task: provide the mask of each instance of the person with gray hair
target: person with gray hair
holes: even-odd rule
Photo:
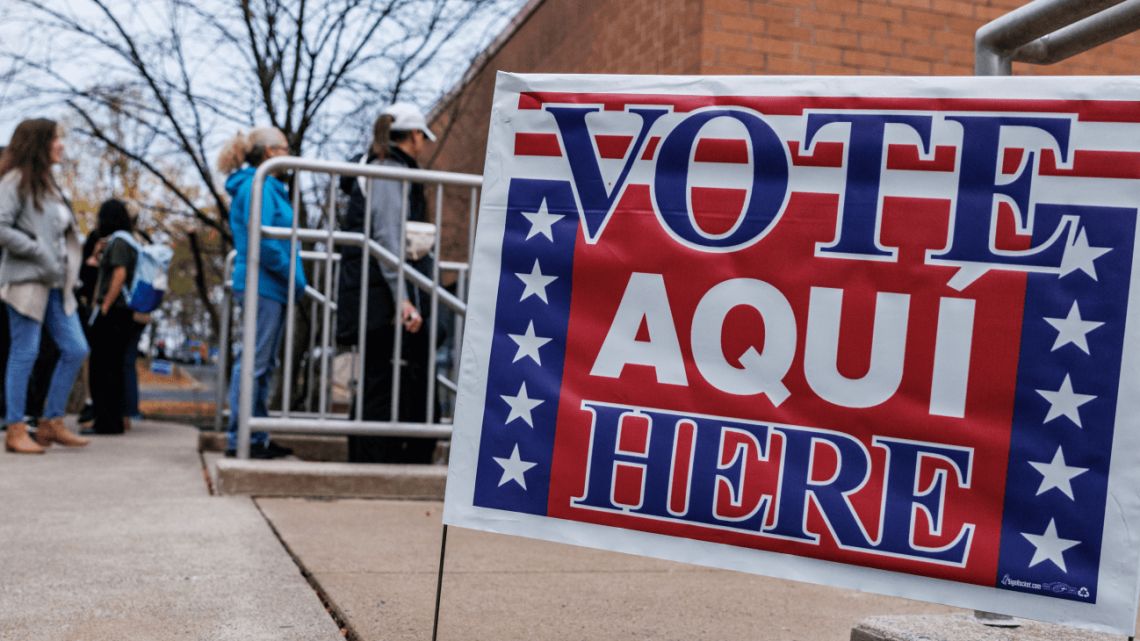
[[[264,238],[260,240],[255,344],[241,347],[254,350],[254,383],[253,416],[268,416],[269,389],[282,339],[288,294],[290,264],[295,261],[296,269],[295,291],[300,298],[307,284],[298,254],[292,253],[289,240]],[[246,283],[249,213],[254,177],[257,167],[266,160],[289,153],[288,141],[280,130],[270,127],[261,127],[237,135],[225,145],[217,161],[218,169],[228,175],[225,187],[232,200],[228,215],[236,253],[233,270],[233,288],[238,301],[242,301]],[[261,225],[292,227],[294,214],[285,184],[275,176],[268,176],[263,186]],[[229,400],[231,411],[226,456],[234,456],[237,446],[237,412],[241,377],[239,352],[235,357],[231,375]],[[251,435],[250,454],[252,458],[276,458],[291,455],[291,450],[271,442],[265,432],[256,432]]]

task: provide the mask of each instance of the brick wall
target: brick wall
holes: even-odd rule
[[[437,108],[433,128],[444,133],[431,165],[438,169],[482,174],[491,99],[497,70],[538,73],[908,75],[973,75],[973,34],[983,24],[1025,3],[1020,0],[544,0],[532,3],[533,11],[462,88]],[[1014,74],[1136,74],[1135,60],[1140,59],[1140,34],[1134,34],[1054,66],[1014,65]],[[466,260],[467,200],[459,196],[446,202],[449,220],[443,239],[446,259]]]
[[[433,129],[447,134],[442,137],[431,165],[436,168],[469,173],[482,173],[491,100],[497,71],[541,73],[699,74],[700,0],[544,0],[488,62],[458,93],[437,108]],[[445,259],[465,260],[466,218],[454,212],[467,212],[466,199],[457,196],[449,199],[445,206],[454,219],[442,237]]]
[[[827,75],[871,74],[896,75],[973,75],[973,35],[981,25],[1026,3],[1020,0],[702,0],[702,74],[804,74]],[[1140,35],[1134,34],[1051,67],[1016,64],[1014,74],[1098,75],[1103,74],[1134,74],[1140,47]]]

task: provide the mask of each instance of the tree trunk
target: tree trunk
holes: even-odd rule
[[[195,274],[194,279],[198,295],[209,316],[212,339],[216,342],[219,338],[220,328],[219,312],[210,299],[205,273],[205,268],[201,249],[196,232],[189,232],[187,235],[195,266]]]

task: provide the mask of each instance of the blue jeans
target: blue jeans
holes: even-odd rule
[[[49,293],[44,319],[42,323],[23,315],[6,305],[9,321],[10,346],[5,381],[6,412],[5,419],[7,424],[24,422],[29,379],[39,350],[42,329],[46,327],[59,349],[60,355],[52,374],[45,402],[43,418],[62,418],[71,388],[88,352],[88,345],[83,333],[78,314],[67,315],[64,310],[61,289],[52,289]]]
[[[269,387],[277,362],[277,355],[282,341],[284,324],[285,304],[259,295],[257,307],[254,366],[254,394],[252,410],[252,416],[259,417],[268,416],[268,406]],[[232,368],[229,394],[230,416],[227,449],[237,450],[237,430],[239,399],[241,352],[244,346],[236,351]],[[251,446],[268,444],[268,434],[264,432],[252,432],[251,437]]]

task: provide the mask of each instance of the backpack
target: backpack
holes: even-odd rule
[[[167,274],[174,252],[169,246],[156,244],[141,245],[129,231],[117,231],[111,235],[111,239],[119,239],[125,242],[135,250],[137,257],[133,276],[130,283],[123,286],[122,294],[128,306],[133,312],[148,313],[156,309],[161,303],[168,286]]]

